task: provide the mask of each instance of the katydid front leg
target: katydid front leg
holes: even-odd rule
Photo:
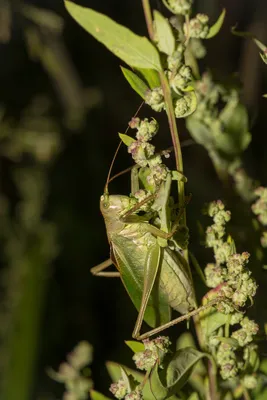
[[[90,269],[90,271],[93,275],[97,276],[106,277],[120,277],[120,273],[111,271],[112,272],[103,272],[103,270],[104,270],[113,264],[112,260],[110,259],[107,260]]]

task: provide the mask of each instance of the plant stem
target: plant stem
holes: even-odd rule
[[[181,148],[178,132],[174,110],[172,101],[171,92],[168,81],[163,71],[159,72],[161,83],[162,88],[165,100],[166,108],[171,135],[175,154],[176,168],[179,172],[183,173],[183,164]],[[142,0],[143,8],[149,36],[152,42],[154,39],[154,35],[153,22],[151,10],[149,0]],[[184,192],[184,182],[180,181],[178,182],[179,206],[183,208],[185,195]],[[185,215],[184,211],[183,222],[186,225]]]
[[[176,166],[177,170],[183,174],[183,164],[181,148],[179,137],[173,105],[170,86],[164,71],[160,71],[159,74],[165,101],[166,109],[175,155]],[[149,0],[142,0],[142,3],[149,36],[152,42],[154,41],[153,19]],[[219,399],[217,388],[217,379],[211,362],[209,360],[208,366],[210,399],[215,400]],[[200,347],[203,348],[204,344],[200,325],[199,316],[195,316],[194,321],[196,333]],[[184,181],[178,181],[178,198],[180,208],[184,206],[185,200]],[[184,209],[182,218],[182,222],[186,227],[186,214]],[[183,253],[188,263],[188,251],[187,248]],[[189,273],[192,279],[190,267],[189,269]]]

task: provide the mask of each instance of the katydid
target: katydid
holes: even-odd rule
[[[122,195],[109,195],[107,187],[100,200],[100,208],[104,218],[111,251],[110,259],[90,270],[94,275],[110,277],[120,277],[132,301],[139,312],[132,336],[138,339],[142,339],[160,331],[172,323],[171,318],[171,308],[182,314],[195,314],[196,305],[193,286],[188,269],[188,264],[179,250],[177,245],[172,239],[179,222],[179,216],[171,228],[168,218],[168,205],[170,194],[170,188],[172,180],[171,173],[168,173],[167,181],[161,183],[161,187],[158,192],[153,195],[157,201],[161,192],[161,210],[160,215],[161,229],[150,223],[151,214],[139,215],[134,214],[146,202],[144,201],[129,210],[130,198]],[[150,326],[156,328],[157,332],[152,331],[140,336],[140,331],[143,319]],[[132,194],[137,189],[136,184],[136,167],[132,172]],[[111,272],[103,271],[113,263],[119,272]]]

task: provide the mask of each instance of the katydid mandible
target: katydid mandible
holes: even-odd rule
[[[175,321],[171,321],[171,308],[186,316],[180,319],[185,319],[195,313],[196,304],[194,294],[193,286],[186,261],[183,257],[177,245],[172,239],[179,222],[179,217],[171,228],[166,216],[170,194],[171,174],[168,174],[167,180],[161,184],[160,190],[163,194],[161,218],[164,222],[165,230],[160,229],[150,223],[151,215],[138,215],[134,214],[143,203],[135,206],[129,210],[130,198],[122,195],[108,195],[107,187],[100,201],[100,208],[104,218],[111,252],[110,259],[90,270],[94,275],[110,277],[120,277],[132,301],[139,312],[132,336],[137,339],[142,339],[160,331],[175,323]],[[136,167],[132,171],[132,194],[138,189],[138,177],[136,177]],[[143,319],[150,326],[155,329],[140,336],[140,331]],[[116,265],[118,272],[103,271],[112,264]],[[169,246],[167,240],[171,240],[172,247]],[[159,238],[163,239],[162,243]]]

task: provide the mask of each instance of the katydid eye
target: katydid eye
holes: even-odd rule
[[[108,202],[104,202],[103,205],[103,206],[106,210],[109,206],[109,203]]]

